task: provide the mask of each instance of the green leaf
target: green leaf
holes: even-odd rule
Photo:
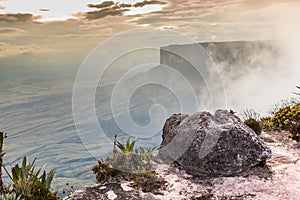
[[[128,137],[126,145],[126,148],[127,150],[129,146],[130,148],[130,137]]]
[[[34,160],[33,160],[31,165],[33,166],[35,163],[37,158],[35,156]]]
[[[34,175],[34,176],[38,177],[39,174],[43,168],[41,168],[35,172]]]
[[[154,151],[158,150],[159,147],[154,147],[153,146],[152,151]]]
[[[21,170],[18,165],[17,163],[15,166],[15,167],[12,168],[13,182],[15,182],[20,179],[21,179]]]
[[[25,155],[22,162],[22,175],[24,179],[27,177],[27,170],[26,167],[27,169],[26,163],[27,165],[26,161],[27,163]]]
[[[43,171],[43,173],[41,177],[41,182],[43,186],[46,186],[46,171]]]
[[[55,174],[55,169],[53,169],[49,171],[47,179],[46,186],[49,190],[50,188],[50,186]]]
[[[130,152],[132,152],[134,148],[136,141],[137,140],[133,140],[131,144],[129,150],[130,148]]]
[[[13,189],[18,195],[22,197],[22,199],[41,200],[52,200],[57,199],[55,194],[51,192],[50,187],[52,181],[54,176],[54,169],[49,171],[48,176],[45,170],[44,170],[42,175],[39,178],[39,175],[41,171],[45,167],[39,168],[36,172],[36,167],[35,169],[34,164],[36,159],[31,163],[27,164],[27,160],[24,156],[22,163],[22,168],[20,168],[18,164],[14,167],[12,168],[13,184]]]
[[[126,148],[123,144],[118,141],[116,141],[118,149],[119,148],[124,154],[126,150]]]

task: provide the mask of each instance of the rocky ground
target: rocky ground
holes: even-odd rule
[[[131,199],[153,199],[176,200],[182,200],[189,199],[193,200],[218,199],[222,200],[231,199],[245,200],[249,199],[266,200],[296,200],[300,199],[300,150],[295,142],[287,138],[287,132],[262,132],[261,137],[272,150],[272,158],[268,160],[266,166],[258,166],[247,172],[234,177],[196,178],[189,175],[183,170],[173,165],[162,164],[158,164],[155,170],[159,178],[155,181],[150,180],[141,185],[137,186],[130,182],[123,181],[121,182],[109,182],[105,184],[96,184],[75,192],[68,200],[89,199],[108,199],[112,200]]]

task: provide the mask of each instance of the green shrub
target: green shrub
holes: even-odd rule
[[[116,137],[115,136],[114,148],[114,152],[113,157],[110,157],[106,158],[105,163],[110,166],[109,167],[120,170],[121,171],[133,173],[138,173],[151,170],[152,166],[152,162],[153,154],[156,149],[157,148],[147,148],[145,149],[141,147],[137,148],[135,148],[135,139],[131,142],[129,137],[125,145],[118,141]]]
[[[252,129],[257,135],[261,134],[262,129],[259,121],[258,121],[255,119],[251,118],[244,121],[244,123]]]
[[[299,142],[300,140],[300,122],[299,120],[296,124],[296,122],[292,122],[291,124],[289,138],[290,138]]]
[[[300,103],[299,103],[292,106],[288,106],[281,108],[275,113],[273,117],[270,118],[270,124],[271,122],[273,128],[281,130],[285,130],[290,132],[289,137],[293,139],[299,141],[300,127]]]
[[[253,109],[245,109],[247,110],[243,110],[239,115],[244,121],[244,123],[254,131],[257,135],[261,134],[262,129],[262,125],[260,121],[260,114]]]
[[[247,110],[243,110],[239,115],[244,121],[250,119],[254,119],[258,121],[260,118],[260,114],[256,111],[253,109],[245,109]]]
[[[273,127],[273,125],[271,121],[271,117],[263,117],[265,118],[261,118],[260,121],[260,125],[262,129],[271,130]]]
[[[18,164],[13,167],[12,170],[13,191],[19,196],[21,196],[21,198],[32,200],[57,200],[56,194],[51,192],[50,187],[52,181],[55,173],[54,169],[50,170],[46,175],[46,171],[41,168],[37,170],[35,169],[34,165],[35,159],[31,164],[30,161],[27,165],[26,157],[24,157],[22,162],[22,166],[20,168]]]
[[[295,106],[295,105],[300,103],[300,101],[299,97],[294,97],[292,98],[284,99],[277,103],[272,106],[273,107],[269,109],[268,113],[272,116],[274,116],[276,112],[277,112],[281,109],[287,107],[291,107]]]
[[[117,140],[117,138],[115,135],[114,145],[113,156],[98,161],[98,164],[94,166],[92,170],[96,176],[96,180],[99,182],[115,177],[119,177],[131,179],[135,179],[139,176],[145,176],[145,174],[153,174],[152,170],[152,166],[153,154],[156,148],[151,149],[150,147],[145,149],[141,147],[135,149],[135,140],[131,141],[129,137],[126,143],[127,144],[123,144]]]
[[[271,119],[271,122],[274,128],[287,129],[288,127],[289,126],[285,126],[289,123],[289,120],[291,120],[291,107],[289,106],[279,109],[274,115]]]
[[[96,180],[99,182],[104,181],[110,178],[115,177],[123,172],[114,169],[110,167],[106,164],[105,165],[105,161],[98,160],[98,164],[93,167],[93,169],[92,169],[96,177]]]
[[[297,104],[291,107],[289,106],[281,108],[279,111],[277,111],[271,119],[271,124],[272,122],[273,127],[282,129],[283,130],[290,130],[291,126],[299,121],[300,121],[300,104]]]

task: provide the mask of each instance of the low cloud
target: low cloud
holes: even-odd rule
[[[122,3],[117,5],[121,6],[119,7],[125,8],[132,7],[132,5],[130,4]]]
[[[26,13],[16,13],[14,14],[0,14],[0,22],[27,22],[32,21],[41,17],[37,16],[33,16],[32,14]]]
[[[261,8],[273,6],[274,4],[279,3],[283,4],[293,2],[290,0],[263,0],[265,1],[257,0],[244,0],[242,1],[242,5],[243,5],[250,8]]]
[[[135,4],[112,2],[114,1],[105,1],[100,4],[88,4],[87,6],[91,8],[95,8],[97,9],[96,11],[92,11],[85,13],[80,13],[79,16],[84,16],[86,19],[91,20],[99,19],[104,18],[108,16],[123,16],[126,11],[130,11],[130,8],[133,7],[137,8],[138,7],[143,7],[147,5],[163,5],[168,3],[162,1],[156,0],[144,0],[146,1],[135,3]]]
[[[42,47],[34,44],[26,45],[15,45],[8,43],[4,42],[0,42],[0,58],[3,57],[13,56],[20,55],[30,55],[47,52],[53,51],[54,50],[50,47]]]
[[[12,37],[24,34],[25,32],[26,34],[26,31],[18,28],[4,27],[0,27],[0,37]]]
[[[27,32],[21,29],[8,27],[1,27],[0,30],[0,34],[5,33],[14,33],[19,32],[17,33],[22,33]]]
[[[51,10],[46,8],[42,8],[40,9],[39,10],[39,11],[46,12],[50,11]]]
[[[91,8],[98,8],[98,9],[110,7],[111,6],[116,4],[112,1],[105,1],[100,4],[88,4],[87,6]]]
[[[122,16],[127,9],[113,8],[104,8],[106,9],[102,9],[97,11],[87,12],[86,14],[86,18],[90,20],[99,19],[109,16]]]
[[[133,5],[133,7],[143,7],[147,5],[163,5],[167,4],[166,2],[155,0],[146,0],[142,2],[139,2]]]

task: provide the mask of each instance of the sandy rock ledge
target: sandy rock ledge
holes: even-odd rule
[[[183,170],[174,165],[160,164],[156,165],[156,172],[159,177],[165,180],[164,185],[160,191],[155,193],[147,192],[142,192],[143,188],[134,188],[130,182],[110,182],[102,184],[96,184],[77,191],[68,200],[84,200],[95,199],[103,200],[143,199],[181,200],[189,199],[194,200],[216,199],[224,200],[229,199],[246,200],[250,199],[261,200],[296,200],[300,199],[300,150],[295,143],[287,138],[285,132],[263,132],[261,137],[272,150],[272,158],[267,161],[267,165],[263,167],[261,166],[256,167],[249,171],[233,177],[222,177],[208,178],[194,177],[188,174]]]

